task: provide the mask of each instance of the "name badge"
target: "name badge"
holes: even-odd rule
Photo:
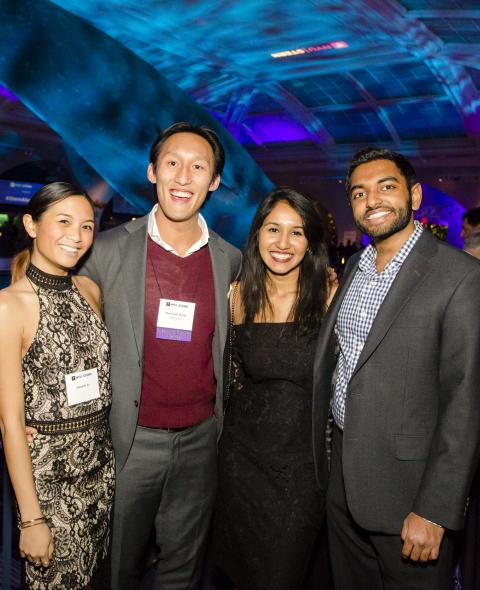
[[[195,309],[195,303],[161,298],[159,306],[156,331],[156,338],[181,341],[191,341],[193,324]]]
[[[65,382],[68,405],[72,406],[80,403],[89,401],[100,397],[100,392],[98,380],[98,372],[96,367],[94,368],[65,375]]]

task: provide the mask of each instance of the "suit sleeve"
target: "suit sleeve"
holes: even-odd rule
[[[101,276],[99,271],[98,262],[98,251],[100,248],[98,244],[94,242],[91,249],[88,254],[78,271],[78,274],[87,276],[93,280],[96,284],[100,286],[101,290],[103,291],[101,280]]]
[[[437,424],[421,484],[412,510],[417,514],[450,529],[457,530],[463,527],[469,490],[478,463],[480,442],[480,266],[467,274],[457,286],[445,310],[440,334],[439,398]]]
[[[242,256],[241,252],[237,249],[235,249],[232,264],[232,273],[231,282],[232,282],[237,279],[241,268],[242,260]]]

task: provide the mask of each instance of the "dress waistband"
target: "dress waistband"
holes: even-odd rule
[[[26,425],[35,428],[40,434],[63,434],[83,431],[95,425],[99,424],[107,419],[110,408],[109,406],[98,411],[88,415],[63,420],[49,421],[39,421],[26,419]]]

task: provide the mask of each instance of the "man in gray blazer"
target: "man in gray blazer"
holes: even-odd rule
[[[379,148],[368,148],[355,155],[348,170],[347,190],[356,226],[372,238],[372,244],[349,260],[342,284],[331,305],[320,334],[316,356],[313,417],[314,449],[318,480],[322,486],[328,479],[325,446],[325,430],[330,408],[334,419],[330,478],[327,495],[327,514],[335,590],[452,589],[453,581],[455,531],[463,527],[470,485],[477,465],[480,434],[480,263],[437,239],[413,219],[413,211],[419,209],[422,189],[409,162],[401,155]]]
[[[197,588],[216,487],[216,441],[222,418],[222,362],[227,330],[227,296],[230,284],[237,274],[241,259],[241,253],[209,229],[199,211],[209,193],[218,187],[224,162],[224,151],[216,134],[208,128],[178,122],[162,132],[151,147],[148,178],[155,186],[157,203],[148,215],[98,235],[91,253],[81,272],[88,275],[100,285],[103,293],[105,320],[111,336],[113,401],[110,420],[117,467],[112,550],[112,589],[161,588],[165,590],[183,590]]]

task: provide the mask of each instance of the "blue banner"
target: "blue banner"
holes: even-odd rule
[[[40,189],[43,185],[43,184],[5,180],[0,180],[0,204],[21,205],[25,206],[36,191]]]

